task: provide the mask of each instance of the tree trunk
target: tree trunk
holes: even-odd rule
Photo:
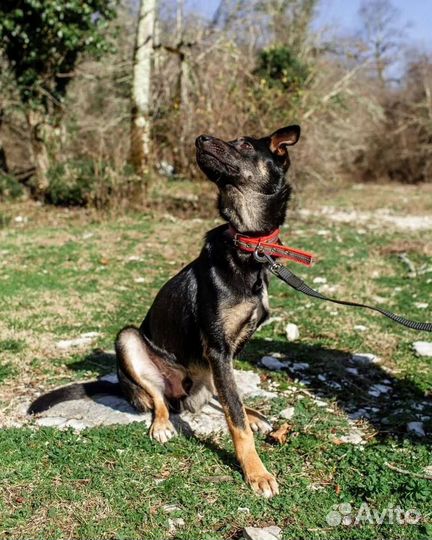
[[[2,135],[2,127],[3,121],[4,111],[0,109],[0,174],[3,173],[8,173],[9,169],[7,163],[6,155],[3,144]]]
[[[151,146],[151,111],[152,67],[154,44],[154,31],[156,16],[157,0],[141,0],[139,17],[136,36],[133,66],[132,108],[131,119],[131,129],[130,160],[137,174],[144,175],[148,170]]]
[[[49,185],[47,175],[49,164],[49,160],[46,142],[47,134],[47,124],[43,114],[39,111],[29,109],[27,112],[26,117],[30,132],[30,139],[32,155],[34,163],[36,175],[36,183],[35,190],[37,195],[43,195],[46,191]]]

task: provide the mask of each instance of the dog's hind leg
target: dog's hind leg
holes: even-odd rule
[[[117,356],[119,378],[122,390],[130,402],[140,411],[153,410],[153,420],[149,433],[151,437],[163,444],[176,435],[176,431],[169,419],[169,412],[166,400],[172,393],[172,388],[183,388],[182,384],[185,374],[183,368],[171,365],[159,350],[143,337],[135,327],[127,327],[118,334],[115,345]]]

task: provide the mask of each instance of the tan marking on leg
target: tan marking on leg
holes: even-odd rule
[[[256,450],[252,431],[249,425],[243,430],[235,426],[226,413],[227,422],[234,444],[237,458],[244,472],[245,479],[256,493],[267,498],[271,497],[279,493],[278,486],[275,478],[267,471],[258,455]]]
[[[176,434],[175,428],[169,420],[169,413],[164,396],[165,384],[162,376],[156,365],[152,361],[146,346],[137,329],[129,328],[119,335],[116,346],[119,364],[120,380],[127,396],[132,397],[131,401],[136,405],[152,406],[154,417],[149,433],[151,437],[162,443],[166,442]]]

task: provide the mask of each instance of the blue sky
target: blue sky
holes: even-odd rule
[[[393,5],[400,11],[400,21],[402,26],[409,24],[406,33],[407,40],[411,46],[432,50],[432,0],[393,0]],[[345,34],[358,27],[359,22],[357,13],[361,0],[321,0],[317,19],[315,24],[318,27],[326,26],[339,33]],[[189,0],[188,5],[205,15],[212,15],[220,0],[207,0],[203,1],[195,0]]]

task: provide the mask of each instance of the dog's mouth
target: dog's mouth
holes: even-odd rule
[[[196,139],[196,159],[199,166],[210,180],[216,182],[227,177],[233,178],[238,176],[240,172],[240,168],[234,162],[229,150],[224,142],[209,136],[201,136]]]

